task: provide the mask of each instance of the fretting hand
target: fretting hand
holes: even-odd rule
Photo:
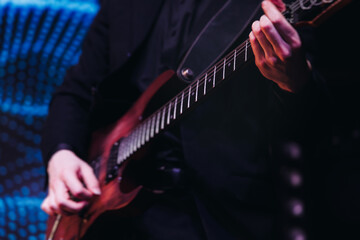
[[[295,29],[285,18],[272,2],[268,0],[262,1],[262,8],[265,14],[257,21],[252,24],[252,30],[249,37],[255,58],[255,63],[264,77],[274,82],[282,89],[289,92],[297,92],[311,79],[311,70],[302,48],[302,43],[298,33]]]

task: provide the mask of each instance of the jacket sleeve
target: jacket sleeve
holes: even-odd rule
[[[107,15],[107,1],[102,1],[102,5],[89,30],[84,40],[82,48],[82,54],[77,65],[74,66],[69,69],[61,86],[57,89],[52,98],[49,109],[49,113],[45,123],[42,139],[42,147],[43,158],[46,164],[52,154],[57,150],[59,145],[68,146],[81,158],[85,158],[89,141],[89,117],[93,96],[92,92],[97,83],[101,81],[109,71],[109,60],[108,53],[109,45],[108,36],[109,38]]]

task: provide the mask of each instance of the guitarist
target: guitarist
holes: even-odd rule
[[[302,121],[317,108],[318,88],[317,79],[306,57],[304,42],[295,28],[288,23],[274,4],[267,0],[260,3],[264,14],[251,25],[249,37],[256,64],[249,64],[236,79],[227,83],[172,129],[165,133],[152,156],[154,170],[149,168],[148,176],[139,176],[149,189],[164,189],[138,215],[117,217],[112,236],[110,223],[96,236],[95,232],[90,236],[95,239],[139,239],[274,239],[276,214],[274,169],[275,163],[270,159],[269,148],[273,140],[294,129],[307,124]],[[47,168],[49,192],[42,204],[42,210],[51,215],[59,214],[66,215],[76,214],[86,207],[91,199],[102,194],[98,181],[91,167],[86,162],[91,132],[116,120],[122,115],[157,76],[167,69],[176,69],[197,31],[223,6],[226,1],[212,0],[130,0],[104,0],[83,44],[83,51],[78,64],[69,69],[63,83],[53,96],[43,136],[43,154]],[[158,181],[156,175],[159,169],[181,169],[182,177],[179,181]],[[238,13],[239,21],[246,12],[255,11],[250,1],[243,0],[243,12]],[[102,85],[106,76],[115,72],[118,77]],[[97,95],[104,96],[105,100],[98,101]]]

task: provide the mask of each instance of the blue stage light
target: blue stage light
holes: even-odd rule
[[[53,91],[54,85],[58,85],[61,81],[67,68],[76,62],[79,54],[82,40],[93,18],[99,7],[96,1],[45,0],[4,0],[0,2],[0,25],[3,20],[3,26],[0,31],[3,37],[1,42],[0,61],[0,77],[4,78],[6,83],[0,94],[0,103],[1,107],[0,111],[9,112],[14,115],[18,114],[23,115],[45,116],[47,113],[47,107],[49,103],[49,95],[45,94]],[[29,77],[33,77],[37,71],[37,82],[47,82],[43,87],[26,84],[25,89],[28,94],[34,96],[33,102],[24,102],[25,98],[30,99],[20,90],[14,94],[12,81],[26,81]],[[30,68],[29,66],[38,66],[38,69]],[[38,104],[34,106],[34,100]],[[29,69],[27,72],[21,70]],[[44,70],[49,68],[49,72]]]
[[[0,0],[0,160],[0,239],[45,239],[44,233],[46,226],[47,215],[40,210],[40,204],[46,194],[43,190],[45,173],[39,148],[41,139],[40,135],[44,120],[47,114],[51,95],[54,90],[62,81],[66,71],[70,66],[76,63],[80,54],[82,41],[99,7],[97,0]]]

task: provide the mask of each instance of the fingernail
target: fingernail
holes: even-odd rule
[[[99,189],[93,189],[93,191],[92,192],[96,195],[101,195],[101,190]]]

